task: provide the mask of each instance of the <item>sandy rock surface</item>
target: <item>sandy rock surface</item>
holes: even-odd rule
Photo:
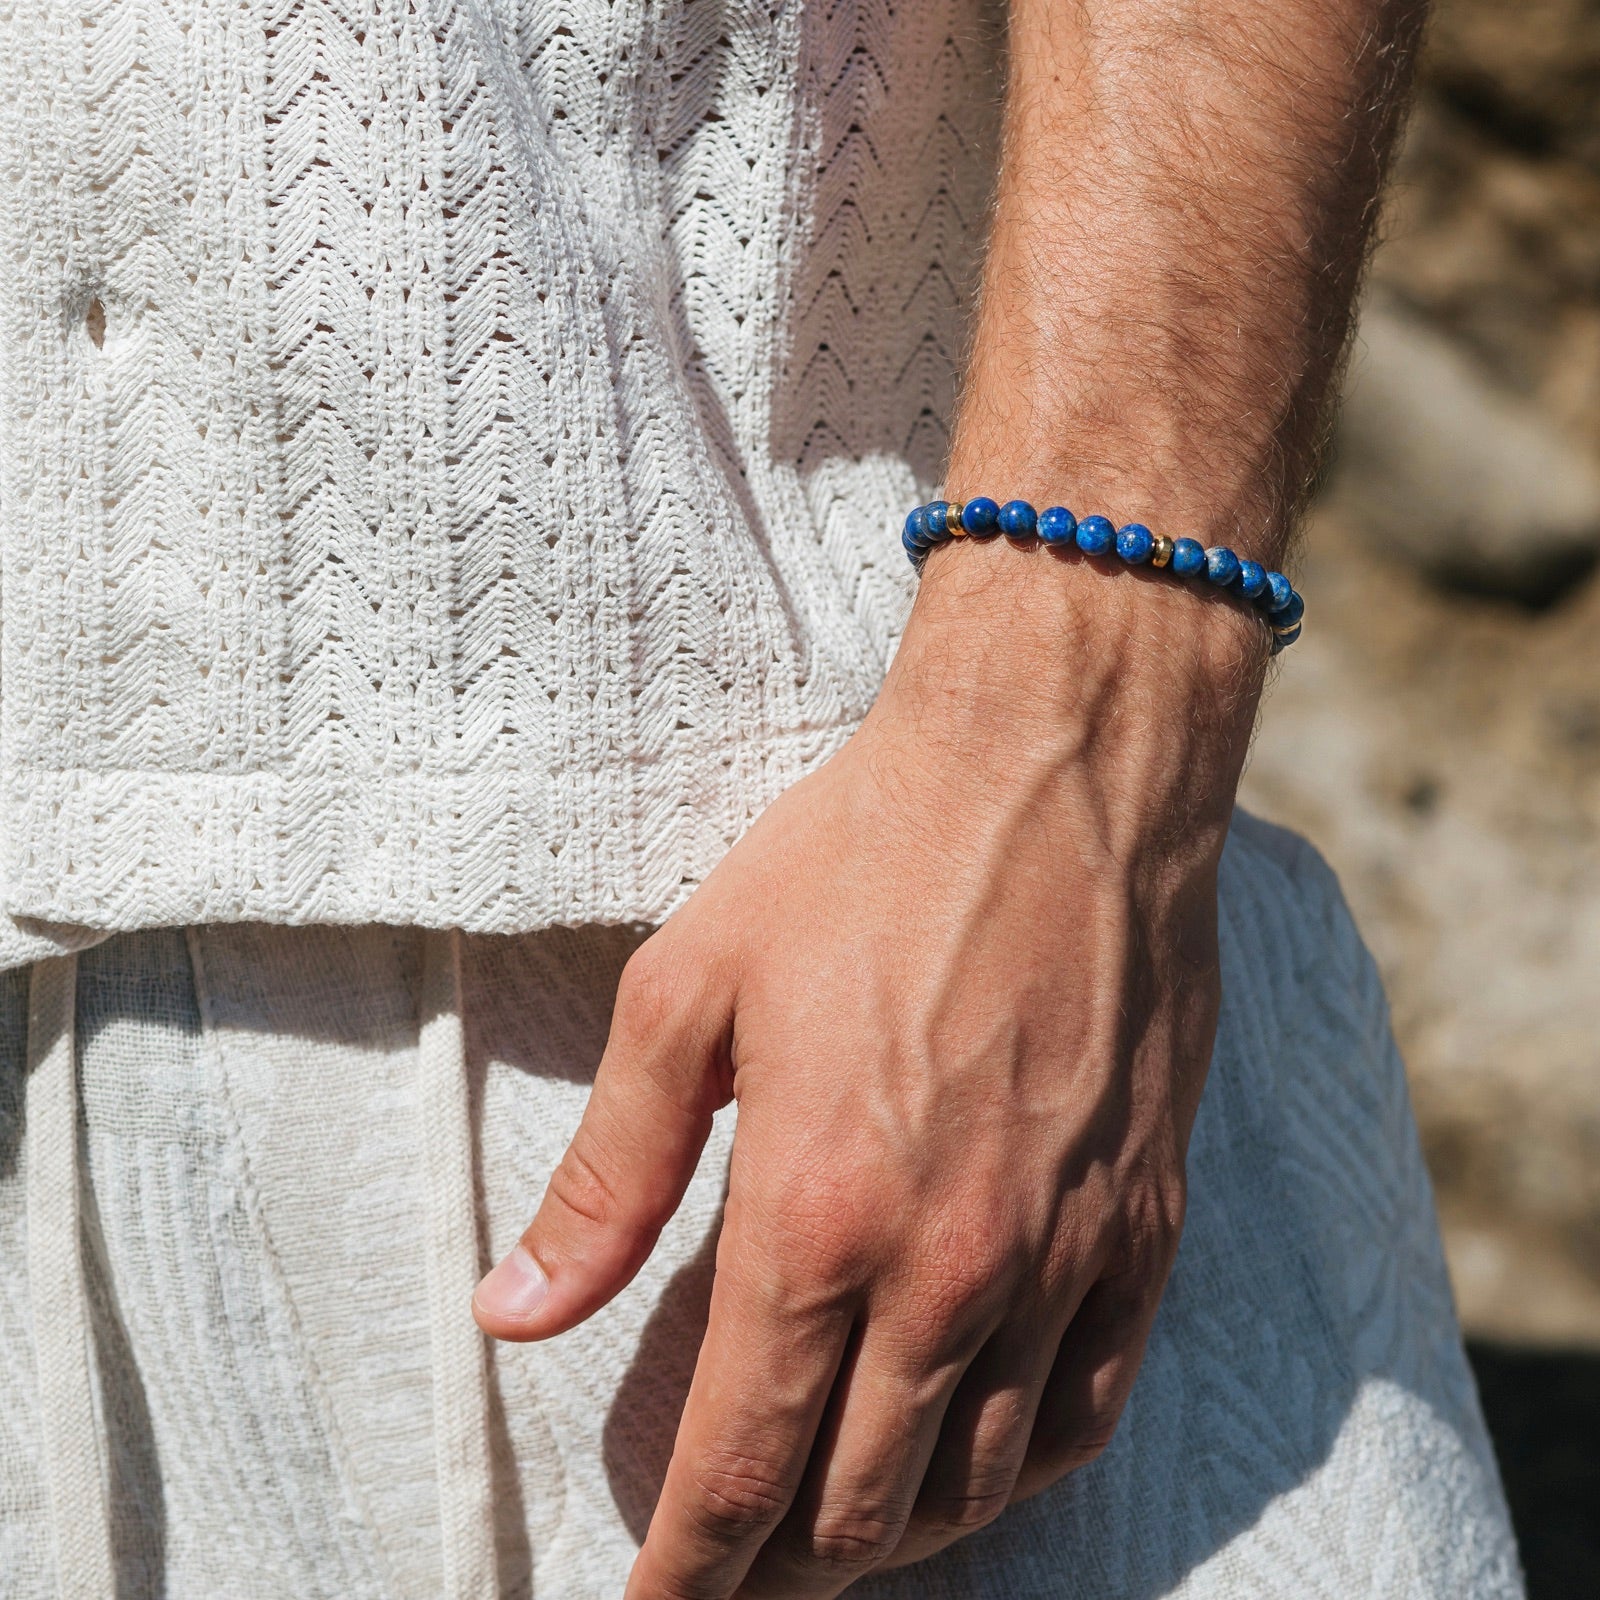
[[[1307,832],[1333,863],[1385,976],[1452,1248],[1463,1312],[1476,1332],[1600,1345],[1600,582],[1541,615],[1439,592],[1403,562],[1382,562],[1331,508],[1313,520],[1301,569],[1309,610],[1305,636],[1286,656],[1271,691],[1243,791],[1246,805]]]
[[[1245,803],[1307,832],[1333,863],[1388,980],[1468,1329],[1495,1338],[1600,1351],[1600,192],[1600,0],[1440,0],[1347,384],[1348,405],[1297,572],[1309,604],[1305,637],[1282,661],[1245,783]]]

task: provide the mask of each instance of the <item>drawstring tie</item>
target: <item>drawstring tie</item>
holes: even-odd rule
[[[470,1302],[481,1268],[475,1204],[476,1186],[462,1012],[462,938],[457,930],[425,933],[420,1036],[420,1106],[427,1203],[426,1267],[434,1404],[434,1422],[446,1600],[491,1600],[497,1589],[485,1342],[471,1315]]]
[[[57,1586],[61,1600],[108,1600],[114,1593],[109,1507],[92,1390],[92,1336],[82,1238],[75,1052],[76,956],[69,954],[36,961],[31,968],[27,1028],[27,1080],[25,1104],[27,1268],[32,1298],[44,1466],[56,1544]]]

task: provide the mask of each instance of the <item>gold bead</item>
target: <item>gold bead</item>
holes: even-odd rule
[[[966,531],[962,522],[962,516],[964,509],[964,503],[953,502],[948,504],[945,516],[947,532],[953,537],[961,537]]]
[[[1165,568],[1170,562],[1173,551],[1173,542],[1167,535],[1161,534],[1155,536],[1150,560],[1152,565],[1159,568]]]

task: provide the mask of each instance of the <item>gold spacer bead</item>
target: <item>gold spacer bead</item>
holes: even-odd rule
[[[966,532],[961,520],[965,504],[953,502],[948,504],[945,518],[947,532],[953,537],[962,537]]]
[[[1173,551],[1173,541],[1167,536],[1163,534],[1155,536],[1150,562],[1154,567],[1165,568],[1170,562]]]

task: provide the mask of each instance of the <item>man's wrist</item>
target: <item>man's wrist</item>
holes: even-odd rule
[[[1065,687],[1112,672],[1169,667],[1186,675],[1173,689],[1233,696],[1247,692],[1252,710],[1270,650],[1270,634],[1259,612],[1235,596],[1199,584],[1178,582],[1162,570],[1088,559],[1074,548],[1056,551],[1041,544],[967,538],[938,546],[926,559],[907,640],[929,638],[931,648],[957,671],[978,669],[999,688],[1020,685]]]
[[[998,801],[1007,784],[1052,786],[1049,774],[1093,773],[1133,813],[1148,807],[1157,832],[1175,817],[1220,826],[1229,814],[1248,744],[1270,645],[1262,620],[1234,598],[1172,581],[1159,572],[1115,567],[998,539],[956,541],[933,552],[879,708],[898,724],[911,717],[920,749],[938,765],[945,783],[971,781]]]

